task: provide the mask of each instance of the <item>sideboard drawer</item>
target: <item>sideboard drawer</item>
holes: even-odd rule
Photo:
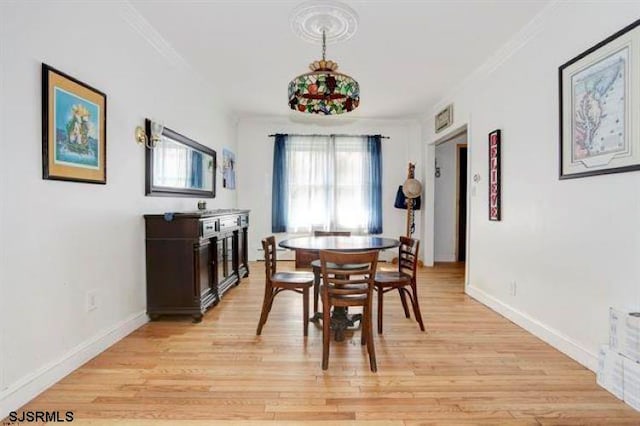
[[[234,229],[238,227],[238,222],[237,217],[224,217],[219,219],[219,231],[222,232],[229,231]]]
[[[203,238],[207,238],[217,233],[219,229],[218,219],[207,219],[201,221],[201,235]]]

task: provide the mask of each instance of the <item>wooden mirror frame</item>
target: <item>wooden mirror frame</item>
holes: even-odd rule
[[[182,197],[205,198],[215,198],[216,194],[216,182],[217,164],[216,151],[170,129],[165,127],[161,135],[212,157],[213,158],[212,189],[207,190],[153,186],[153,173],[154,155],[155,149],[146,148],[145,161],[146,165],[145,170],[145,195],[150,196],[169,196]],[[151,120],[145,119],[145,130],[147,135],[151,136]]]

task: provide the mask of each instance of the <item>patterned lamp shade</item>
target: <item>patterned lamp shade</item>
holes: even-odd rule
[[[351,111],[358,107],[360,100],[359,84],[352,77],[335,71],[338,67],[337,63],[324,59],[310,64],[311,72],[296,77],[288,85],[288,97],[290,109],[302,112],[329,115],[336,115]]]

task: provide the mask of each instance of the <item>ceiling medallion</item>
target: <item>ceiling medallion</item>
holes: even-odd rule
[[[351,111],[359,106],[360,98],[359,83],[348,75],[336,72],[338,66],[336,62],[326,59],[326,44],[346,40],[352,37],[357,29],[358,21],[356,12],[347,5],[337,2],[313,2],[304,2],[293,11],[291,18],[291,26],[294,33],[306,41],[322,43],[322,59],[309,64],[310,72],[300,75],[290,82],[288,88],[289,107],[294,110],[306,113],[330,115],[336,115]]]

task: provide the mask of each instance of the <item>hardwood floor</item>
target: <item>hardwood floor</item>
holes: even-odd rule
[[[370,373],[365,348],[360,345],[360,330],[348,335],[343,343],[332,342],[329,369],[324,373],[321,368],[322,347],[321,328],[310,323],[308,339],[302,336],[300,295],[284,293],[277,298],[261,336],[255,335],[264,289],[264,263],[252,263],[251,277],[227,294],[221,303],[206,314],[202,323],[193,325],[189,319],[165,319],[145,325],[43,393],[21,410],[73,410],[76,424],[177,424],[242,424],[257,424],[274,420],[281,424],[298,424],[320,420],[327,424],[357,423],[395,425],[444,424],[552,425],[557,424],[640,424],[640,414],[596,385],[593,373],[463,293],[463,267],[453,264],[419,269],[419,291],[426,332],[421,333],[414,319],[405,319],[398,295],[386,294],[384,336],[375,335],[378,373]],[[292,268],[292,262],[282,262],[283,269]]]

